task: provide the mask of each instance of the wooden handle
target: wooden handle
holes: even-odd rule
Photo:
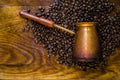
[[[33,20],[39,23],[49,27],[53,27],[54,26],[54,22],[40,17],[37,17],[28,13],[21,11],[19,14],[23,17]]]

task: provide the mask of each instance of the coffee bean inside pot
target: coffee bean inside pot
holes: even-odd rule
[[[38,16],[39,17],[43,17],[53,21],[57,24],[63,25],[63,27],[67,28],[74,31],[75,33],[78,30],[76,26],[76,23],[81,22],[96,22],[98,23],[97,27],[97,31],[99,35],[99,38],[101,47],[101,51],[99,54],[103,55],[98,57],[93,61],[91,62],[84,62],[78,61],[73,58],[73,51],[75,35],[71,35],[68,33],[67,33],[55,28],[49,28],[37,23],[33,21],[31,21],[31,25],[32,24],[30,28],[31,29],[35,39],[36,44],[37,43],[41,43],[45,45],[44,47],[48,50],[48,55],[53,55],[57,58],[59,63],[62,64],[69,66],[73,66],[76,65],[80,67],[80,68],[84,70],[91,69],[96,69],[96,68],[105,66],[110,55],[113,54],[114,54],[115,48],[119,47],[120,45],[120,13],[118,12],[117,11],[115,5],[107,0],[55,0],[54,3],[51,4],[49,10],[46,11],[45,8],[40,6],[35,12],[34,10],[34,15]],[[115,13],[113,14],[111,16],[111,13]]]

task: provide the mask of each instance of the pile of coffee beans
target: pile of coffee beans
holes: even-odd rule
[[[91,62],[81,62],[74,59],[73,54],[73,47],[74,43],[75,35],[71,35],[68,33],[67,33],[55,28],[50,28],[33,21],[31,21],[31,27],[27,27],[30,26],[27,24],[26,28],[30,28],[32,31],[36,43],[40,43],[44,44],[44,46],[48,51],[48,56],[53,55],[57,57],[59,63],[64,64],[68,66],[72,66],[76,65],[80,67],[81,69],[86,70],[90,68],[91,69],[95,69],[98,67],[104,67],[106,64],[107,60],[108,60],[110,55],[114,53],[115,49],[116,48],[120,46],[120,14],[116,9],[115,5],[107,0],[55,0],[54,3],[53,3],[50,5],[48,10],[45,10],[45,8],[40,6],[35,12],[34,15],[48,19],[53,21],[57,24],[61,25],[66,28],[74,31],[75,33],[78,30],[76,26],[76,23],[81,22],[96,22],[98,23],[97,27],[97,31],[99,35],[99,39],[101,44],[101,56],[100,56],[95,60]]]

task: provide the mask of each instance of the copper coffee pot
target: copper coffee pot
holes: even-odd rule
[[[79,28],[76,35],[75,43],[74,50],[74,54],[75,58],[76,58],[81,61],[91,61],[97,57],[99,53],[100,49],[100,45],[97,32],[96,29],[96,24],[98,23],[92,22],[81,22],[77,24],[78,28]]]
[[[78,29],[79,28],[76,35],[74,49],[74,56],[77,60],[82,61],[88,61],[86,62],[94,60],[94,57],[95,59],[98,55],[100,50],[100,46],[98,37],[96,29],[96,23],[94,22],[81,22],[77,24]],[[45,25],[49,27],[55,27],[60,29],[73,35],[76,33],[68,29],[64,28],[59,25],[56,24],[52,21],[39,17],[37,17],[35,16],[22,11],[21,10],[20,15],[24,17],[35,21],[41,24]]]

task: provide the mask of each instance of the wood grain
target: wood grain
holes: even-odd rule
[[[55,57],[53,56],[48,57],[47,55],[47,51],[39,44],[35,44],[33,38],[32,34],[29,32],[25,32],[23,33],[21,29],[25,24],[25,20],[20,17],[18,13],[19,13],[20,9],[21,11],[24,7],[22,6],[17,6],[23,3],[25,7],[26,6],[25,4],[29,4],[29,1],[33,1],[31,0],[26,0],[27,2],[27,3],[22,0],[0,0],[0,79],[24,80],[23,79],[29,80],[46,79],[44,80],[53,79],[66,79],[71,80],[69,79],[88,80],[120,80],[120,56],[120,49],[117,49],[115,53],[116,54],[111,55],[108,65],[105,70],[105,71],[100,70],[94,71],[87,71],[85,72],[78,69],[74,67],[69,68],[63,65],[58,64]],[[34,2],[34,6],[36,3],[38,6],[38,3]],[[114,2],[119,3],[117,0]],[[40,0],[36,0],[38,1]],[[14,3],[14,7],[13,5]]]

